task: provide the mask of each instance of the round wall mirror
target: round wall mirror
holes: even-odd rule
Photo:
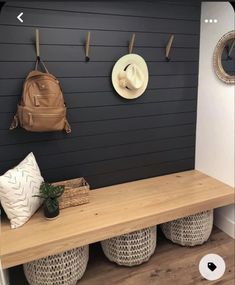
[[[231,84],[235,83],[235,31],[231,31],[231,32],[226,33],[219,41],[216,46],[214,53],[213,60],[214,68],[217,75],[220,79],[226,83]]]

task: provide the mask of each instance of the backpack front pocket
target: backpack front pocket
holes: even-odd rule
[[[21,126],[27,130],[29,131],[40,132],[60,131],[65,129],[66,119],[66,109],[65,107],[61,108],[52,108],[44,107],[30,108],[23,106],[18,106],[18,114],[20,118]]]
[[[62,103],[61,96],[59,96],[55,93],[53,93],[51,94],[44,95],[38,94],[34,94],[32,95],[33,99],[34,100],[32,100],[35,107],[47,107],[51,106],[56,107],[61,107],[61,101]]]

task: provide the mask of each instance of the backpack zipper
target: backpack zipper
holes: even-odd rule
[[[36,107],[40,106],[39,100],[38,99],[38,95],[34,95],[34,103]]]
[[[29,116],[37,117],[38,115],[38,117],[42,116],[46,117],[47,116],[55,116],[59,117],[63,115],[58,114],[46,113],[42,113],[34,114],[36,113],[32,114],[34,113],[28,113]]]
[[[36,114],[28,113],[29,119],[29,125],[32,126],[33,124],[33,117],[63,117],[63,115],[59,114],[55,114],[49,113],[45,114],[47,113],[40,113]]]
[[[41,75],[40,76],[35,76],[30,78],[29,77],[28,81],[35,80],[35,77],[36,77],[37,82],[38,81],[42,81],[41,80],[45,81],[49,80],[59,85],[59,83],[60,83],[58,79],[53,78],[49,77],[41,78],[39,77],[43,77]],[[37,77],[39,78],[38,80]]]
[[[28,113],[29,117],[29,125],[32,126],[33,124],[33,122],[32,113]]]
[[[39,98],[48,98],[51,96],[45,95],[34,95],[34,103],[36,107],[40,106]]]

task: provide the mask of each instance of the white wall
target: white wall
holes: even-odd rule
[[[218,79],[213,69],[213,54],[215,46],[221,37],[226,33],[235,29],[234,11],[230,3],[226,2],[202,2],[201,21],[200,47],[199,70],[198,101],[197,120],[196,143],[196,163],[195,168],[221,181],[234,187],[234,171],[234,106],[235,86],[226,84]],[[232,205],[227,207],[222,208],[215,211],[215,224],[224,231],[235,238],[235,207]],[[205,23],[204,19],[217,19],[218,23]]]

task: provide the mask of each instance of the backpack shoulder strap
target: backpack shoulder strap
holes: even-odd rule
[[[39,70],[38,69],[40,63],[46,72],[47,73],[49,74],[49,72],[46,66],[42,60],[41,61],[40,57],[37,57],[37,59],[35,65],[35,70]]]

